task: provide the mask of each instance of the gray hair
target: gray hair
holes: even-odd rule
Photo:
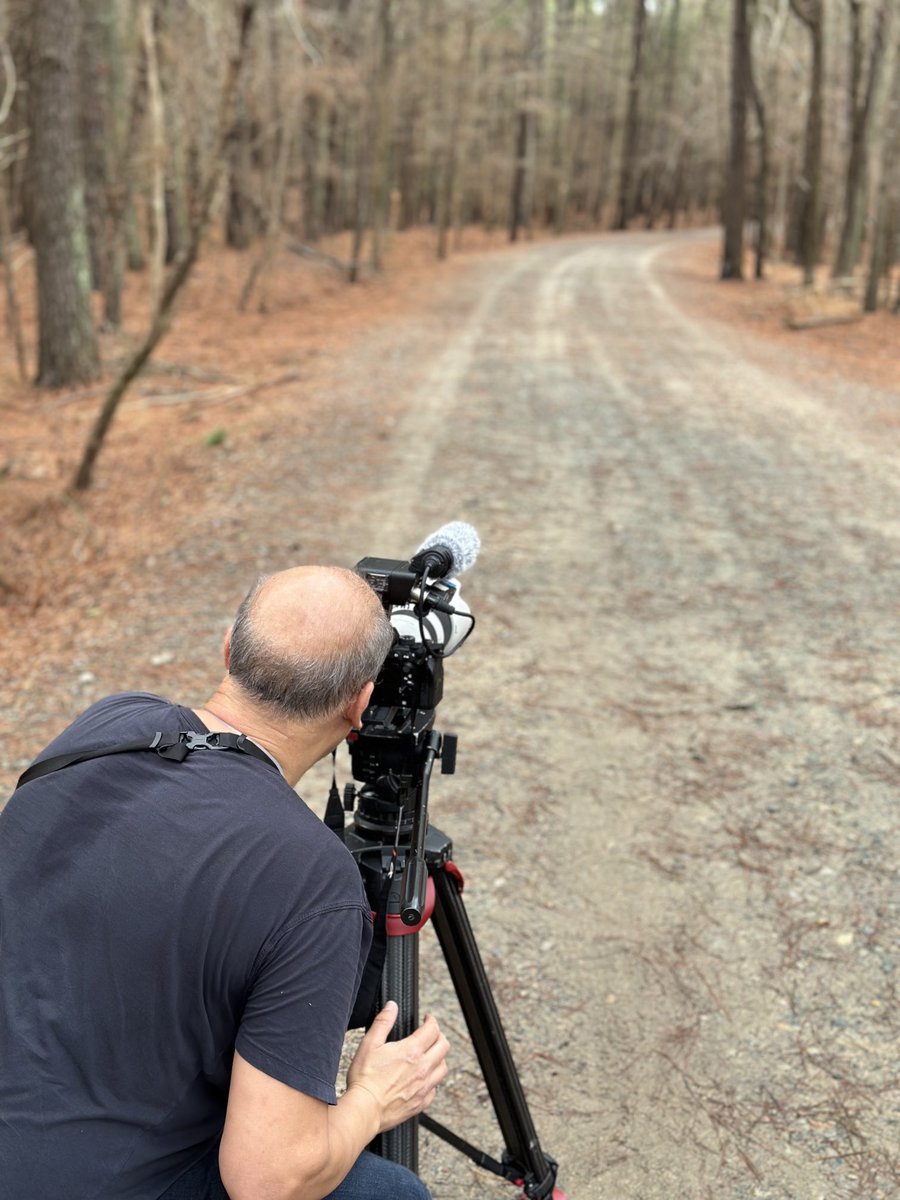
[[[312,651],[291,652],[267,639],[253,623],[256,601],[267,580],[266,576],[257,582],[240,605],[233,624],[230,641],[229,674],[250,695],[279,714],[295,720],[307,720],[330,715],[352,701],[367,682],[375,680],[391,648],[394,633],[385,610],[373,605],[370,619],[350,618],[358,629],[350,631],[345,644],[338,647],[323,645]],[[370,587],[358,574],[342,568],[333,568],[366,590]]]

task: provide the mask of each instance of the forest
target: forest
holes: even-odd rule
[[[127,272],[142,272],[153,317],[106,399],[75,486],[90,482],[91,464],[120,398],[165,334],[177,297],[209,237],[247,255],[239,307],[252,305],[276,254],[291,253],[329,263],[351,283],[381,269],[392,234],[422,226],[432,231],[435,258],[448,257],[472,226],[502,231],[512,241],[539,235],[722,224],[721,278],[739,280],[779,258],[795,263],[802,284],[840,291],[865,310],[900,308],[895,275],[900,227],[900,15],[897,0],[3,0],[0,4],[0,266],[4,279],[6,327],[21,376],[49,389],[89,382],[101,372],[97,332],[123,324],[123,281]],[[26,346],[19,294],[32,271],[37,298],[36,347]]]

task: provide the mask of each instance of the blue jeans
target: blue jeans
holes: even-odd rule
[[[431,1200],[430,1194],[418,1178],[405,1168],[369,1152],[363,1152],[344,1180],[325,1200]],[[167,1189],[160,1200],[230,1200],[222,1183],[218,1167],[218,1145]]]

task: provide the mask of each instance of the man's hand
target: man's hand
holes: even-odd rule
[[[446,1057],[450,1048],[434,1017],[429,1015],[418,1029],[406,1038],[391,1042],[387,1040],[399,1013],[395,1001],[389,1001],[377,1016],[362,1041],[347,1074],[348,1092],[367,1092],[377,1107],[379,1132],[391,1129],[428,1108],[447,1073]]]
[[[386,1042],[397,1016],[397,1005],[389,1001],[363,1039],[348,1072],[348,1089],[334,1107],[317,1100],[263,1073],[235,1052],[225,1125],[218,1158],[222,1179],[231,1200],[316,1200],[329,1194],[342,1180],[372,1137],[425,1110],[447,1072],[445,1061],[449,1046],[432,1016],[427,1018],[419,1029],[403,1040]]]

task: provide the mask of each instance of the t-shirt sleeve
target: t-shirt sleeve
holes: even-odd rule
[[[347,1025],[371,941],[371,917],[360,905],[351,904],[309,914],[282,931],[263,951],[237,1035],[236,1048],[245,1060],[270,1076],[306,1094],[331,1104],[336,1102],[335,1082]]]

